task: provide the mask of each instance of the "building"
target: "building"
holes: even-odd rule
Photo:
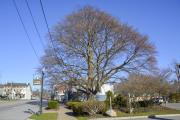
[[[96,95],[96,99],[99,101],[104,101],[106,98],[106,92],[110,91],[113,92],[114,92],[114,86],[110,84],[104,84],[101,88],[100,93],[99,91]]]
[[[76,89],[77,87],[78,86],[72,87],[71,87],[66,84],[62,84],[64,83],[60,84],[54,85],[53,89],[54,88],[55,99],[61,101],[66,100],[64,101],[73,100],[82,100],[82,101],[87,99],[85,95],[82,93],[78,93]],[[114,86],[110,84],[104,84],[101,88],[100,92],[97,93],[96,96],[95,96],[98,101],[104,101],[106,98],[106,92],[110,91],[114,92]]]
[[[56,100],[63,101],[65,99],[65,95],[68,90],[68,85],[61,83],[63,84],[60,84],[54,85],[53,89],[54,89],[55,98]]]
[[[0,86],[0,94],[3,96],[8,96],[9,99],[23,99],[30,100],[32,96],[32,91],[31,87],[29,83],[28,84],[24,83],[9,83],[1,85]]]
[[[0,84],[0,95],[3,95],[3,86],[4,85]]]

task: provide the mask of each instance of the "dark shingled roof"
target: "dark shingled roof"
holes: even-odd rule
[[[28,84],[24,83],[6,83],[8,84],[4,84],[4,86],[28,86]]]
[[[3,86],[4,85],[0,84],[0,88],[3,88]]]

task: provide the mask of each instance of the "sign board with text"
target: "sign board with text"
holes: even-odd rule
[[[41,79],[33,79],[33,85],[41,85]]]

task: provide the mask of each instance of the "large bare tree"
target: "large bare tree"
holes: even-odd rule
[[[133,71],[146,70],[153,67],[156,61],[155,58],[155,47],[151,44],[146,36],[140,34],[139,32],[128,25],[120,22],[115,18],[108,14],[98,9],[94,8],[90,6],[87,6],[74,12],[66,17],[63,21],[59,22],[52,31],[53,45],[46,50],[46,54],[42,58],[42,64],[47,68],[51,75],[58,76],[64,81],[67,81],[77,88],[76,89],[84,93],[89,97],[96,95],[96,93],[100,91],[101,86],[110,80],[114,80],[118,77],[124,72],[128,73]]]

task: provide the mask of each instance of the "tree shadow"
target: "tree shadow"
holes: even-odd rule
[[[27,102],[27,104],[33,105],[40,106],[40,101],[31,101]],[[42,107],[46,107],[47,105],[47,101],[43,101],[42,103]]]
[[[24,113],[35,114],[37,113],[31,109],[27,109],[29,110],[25,110]]]
[[[69,116],[75,116],[73,112],[67,112],[64,114],[67,114]]]
[[[172,120],[174,119],[163,118],[154,116],[150,116],[147,118],[158,120]]]

